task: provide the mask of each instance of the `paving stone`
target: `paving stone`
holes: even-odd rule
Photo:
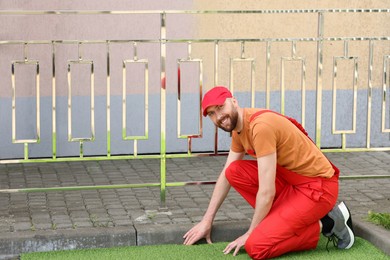
[[[52,224],[53,223],[47,222],[35,223],[33,219],[33,225],[34,229],[38,231],[39,230],[48,230],[52,229],[52,230],[56,229],[56,225]]]
[[[122,208],[118,209],[108,209],[108,214],[111,215],[126,215],[128,214],[127,211]]]
[[[17,223],[13,226],[13,229],[16,231],[31,231],[32,229],[32,224],[29,222],[19,222]]]
[[[73,218],[80,218],[85,217],[85,218],[89,217],[89,213],[87,211],[83,210],[84,211],[70,211],[70,216]]]
[[[133,224],[133,222],[129,219],[119,219],[121,220],[117,220],[113,221],[115,226],[129,226]]]
[[[74,225],[70,222],[62,222],[60,223],[59,223],[55,225],[55,229],[73,229]]]
[[[75,229],[80,228],[89,228],[93,227],[93,226],[92,222],[88,221],[79,221],[77,222],[73,222],[72,227],[73,228]]]
[[[170,224],[191,226],[202,219],[215,185],[198,185],[179,187],[166,187],[166,211],[160,211],[160,191],[158,187],[149,187],[128,189],[71,191],[63,192],[0,194],[0,216],[8,217],[13,221],[0,223],[0,234],[24,231],[37,233],[41,230],[50,231],[82,229],[95,230],[102,229],[108,232],[115,226],[128,230],[134,225],[166,226]],[[160,160],[114,160],[112,161],[63,162],[49,164],[36,164],[0,165],[0,185],[6,182],[7,187],[25,187],[29,185],[69,186],[81,184],[90,185],[116,183],[142,183],[159,181]],[[339,200],[345,200],[350,208],[354,218],[364,218],[369,210],[381,210],[390,208],[390,179],[369,179],[359,180],[341,179],[340,184],[340,193]],[[216,180],[226,160],[224,156],[167,159],[167,180]],[[390,154],[383,152],[375,153],[347,153],[327,154],[342,170],[342,175],[389,174],[390,164]],[[235,220],[246,221],[253,216],[253,210],[241,196],[232,189],[214,220],[218,223]],[[149,218],[146,212],[155,212],[156,216]],[[167,211],[172,215],[158,215]],[[31,218],[34,224],[29,223]],[[6,170],[8,174],[2,174]]]

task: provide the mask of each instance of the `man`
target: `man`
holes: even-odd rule
[[[349,249],[354,243],[351,217],[348,209],[343,202],[334,207],[338,196],[338,169],[332,165],[299,126],[293,123],[288,118],[269,110],[246,108],[241,108],[237,101],[226,87],[216,86],[206,93],[202,102],[203,116],[209,116],[215,125],[227,132],[232,133],[232,142],[226,163],[217,181],[207,210],[202,220],[184,235],[184,244],[190,245],[202,238],[211,243],[210,235],[213,220],[220,206],[226,197],[231,186],[239,192],[254,209],[254,214],[248,231],[227,246],[223,252],[227,254],[234,250],[233,255],[237,254],[241,247],[245,246],[246,252],[254,259],[264,259],[276,257],[288,252],[312,249],[316,247],[321,232],[331,240],[336,237],[338,249]],[[246,152],[257,160],[242,160]]]

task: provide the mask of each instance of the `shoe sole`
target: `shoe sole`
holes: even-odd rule
[[[345,220],[344,221],[345,224],[349,233],[351,240],[349,244],[343,249],[347,249],[351,248],[354,243],[354,234],[352,230],[348,224],[350,223],[347,223],[350,218],[351,215],[350,212],[344,202],[341,202],[338,207],[342,213]],[[351,223],[350,222],[352,228],[352,221]]]

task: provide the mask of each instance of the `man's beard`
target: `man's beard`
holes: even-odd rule
[[[217,126],[223,130],[230,133],[235,129],[237,124],[238,118],[238,113],[236,109],[234,107],[230,115],[226,115],[217,122]],[[222,126],[222,123],[226,118],[230,119],[230,125],[226,126]]]

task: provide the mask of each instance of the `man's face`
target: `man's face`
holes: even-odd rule
[[[207,114],[216,126],[222,129],[227,132],[232,132],[235,128],[237,124],[238,118],[238,112],[236,107],[235,107],[233,99],[229,98],[227,98],[224,103],[224,104],[217,106],[210,106],[207,110]]]

